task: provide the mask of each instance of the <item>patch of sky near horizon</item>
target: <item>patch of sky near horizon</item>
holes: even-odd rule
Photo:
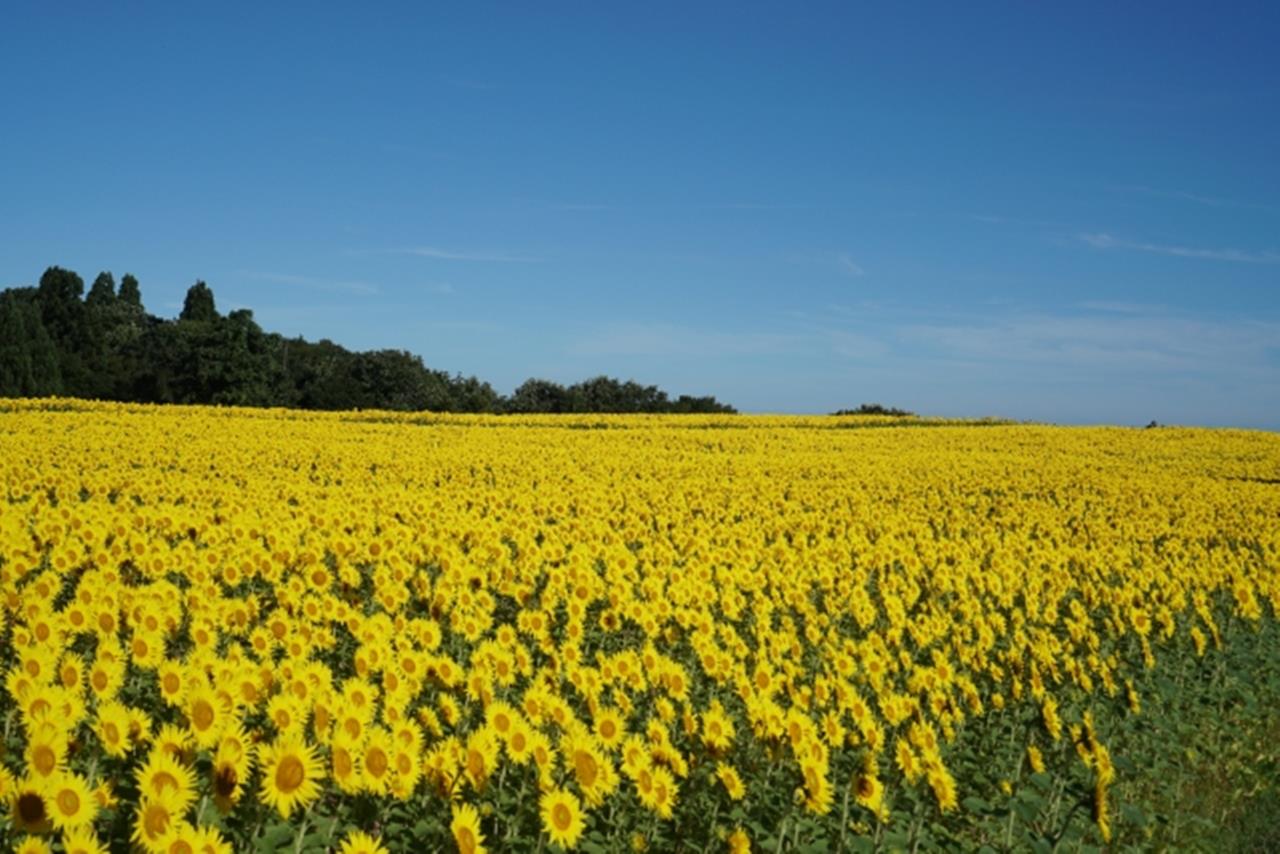
[[[399,3],[368,10],[322,4],[189,7],[14,3],[1,30],[0,287],[33,283],[47,265],[138,275],[149,310],[172,317],[193,280],[207,280],[223,309],[247,305],[265,328],[361,348],[397,347],[419,352],[430,366],[481,376],[506,392],[530,375],[570,382],[603,372],[729,401],[745,410],[820,412],[873,400],[933,414],[1002,416],[1068,422],[1236,424],[1280,430],[1280,117],[1280,8],[1270,4],[1044,7],[986,3],[854,10],[842,4],[470,5],[443,11]]]

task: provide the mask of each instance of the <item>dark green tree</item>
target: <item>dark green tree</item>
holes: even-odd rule
[[[145,314],[137,278],[126,273],[117,292],[112,274],[101,272],[84,298],[84,283],[74,272],[55,266],[45,270],[38,287],[0,291],[0,394],[27,395],[64,394],[74,396],[163,403],[205,403],[333,409],[374,408],[413,411],[520,412],[601,412],[734,411],[710,398],[682,397],[673,404],[659,388],[601,376],[565,388],[547,380],[530,379],[507,400],[479,378],[428,368],[417,355],[401,350],[352,352],[326,339],[314,343],[263,332],[247,308],[219,315],[212,290],[201,280],[188,290],[179,319],[167,320]]]
[[[85,300],[86,308],[90,310],[107,308],[113,305],[117,299],[116,295],[114,278],[110,272],[101,272],[95,279]]]
[[[36,293],[30,289],[14,289],[0,293],[0,397],[34,397],[62,394],[62,382],[57,349],[42,322],[40,306]]]
[[[139,284],[137,279],[131,274],[126,273],[121,280],[118,296],[119,301],[127,305],[135,307],[140,310],[143,308],[142,303]]]
[[[209,323],[217,320],[219,316],[216,310],[213,292],[203,281],[197,281],[187,292],[179,319],[181,321]]]
[[[527,380],[518,387],[507,401],[506,410],[513,413],[561,413],[569,411],[569,395],[564,387],[550,380],[532,378]]]

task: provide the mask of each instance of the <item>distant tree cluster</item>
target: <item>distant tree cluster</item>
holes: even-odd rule
[[[831,414],[835,416],[864,415],[872,415],[902,417],[914,417],[915,413],[899,408],[884,406],[878,403],[863,403],[856,409],[841,409]]]
[[[565,387],[547,380],[529,379],[508,398],[477,378],[427,368],[419,356],[400,350],[350,351],[326,339],[316,342],[262,331],[247,308],[220,315],[211,289],[202,280],[189,289],[177,320],[157,318],[144,311],[138,280],[126,274],[117,286],[111,272],[100,273],[85,295],[83,280],[75,272],[52,266],[41,276],[38,286],[0,290],[0,397],[66,396],[131,402],[273,406],[326,410],[375,409],[414,411],[561,413],[723,413],[736,411],[712,397],[681,396],[672,401],[662,389],[603,376]]]

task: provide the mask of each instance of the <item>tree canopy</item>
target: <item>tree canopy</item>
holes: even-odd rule
[[[314,342],[264,331],[247,308],[219,314],[211,287],[199,280],[188,290],[178,319],[163,319],[145,312],[137,278],[124,274],[118,288],[111,272],[100,272],[85,295],[84,281],[75,273],[55,266],[45,271],[36,287],[0,290],[0,397],[65,396],[135,402],[275,406],[326,410],[371,409],[511,413],[722,413],[736,410],[710,396],[671,398],[659,388],[601,375],[566,387],[545,379],[530,379],[506,397],[478,378],[429,368],[418,355],[402,350],[351,351],[327,339]]]

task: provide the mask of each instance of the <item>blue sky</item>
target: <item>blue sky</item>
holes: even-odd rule
[[[991,415],[1070,422],[1229,424],[1280,429],[1280,5],[1179,4],[962,4],[674,3],[307,5],[10,3],[0,36],[0,287],[33,283],[47,265],[138,275],[148,310],[171,317],[197,277],[211,285],[222,309],[248,305],[264,328],[366,348],[409,348],[435,367],[484,377],[505,393],[530,375],[569,382],[602,372],[658,384],[674,393],[711,393],[748,411],[821,412],[872,400],[938,415]]]

